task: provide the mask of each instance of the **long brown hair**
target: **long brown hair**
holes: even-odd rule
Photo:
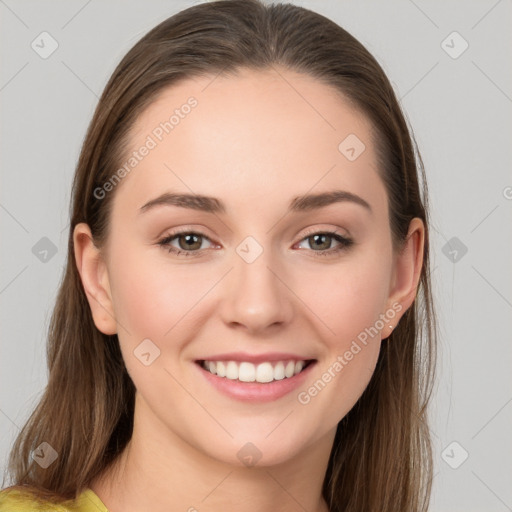
[[[356,405],[339,423],[322,490],[331,511],[419,512],[428,508],[432,476],[432,452],[426,408],[431,395],[435,364],[436,328],[429,271],[429,231],[426,183],[422,161],[392,87],[378,63],[356,39],[332,21],[309,10],[289,4],[267,5],[258,0],[225,0],[195,5],[169,18],[150,31],[127,53],[112,75],[100,99],[84,141],[73,182],[67,262],[49,329],[48,352],[49,381],[42,399],[17,438],[8,463],[13,485],[34,490],[35,495],[57,502],[77,497],[123,451],[132,434],[135,390],[122,359],[117,335],[105,335],[96,328],[74,259],[73,230],[78,222],[89,224],[97,247],[102,247],[107,239],[113,192],[98,200],[94,192],[112,177],[126,153],[129,131],[138,117],[165,87],[194,76],[236,73],[238,68],[267,69],[277,65],[308,75],[338,89],[372,122],[379,158],[380,173],[388,193],[390,222],[394,246],[397,251],[405,240],[411,219],[418,216],[425,223],[424,257],[417,297],[388,340],[383,340],[375,373]],[[44,441],[59,453],[55,462],[43,470],[30,455]]]

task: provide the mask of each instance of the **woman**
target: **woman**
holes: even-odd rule
[[[14,485],[0,493],[0,510],[33,510],[39,501],[46,510],[115,511],[204,510],[418,511],[428,509],[432,460],[426,413],[434,369],[435,321],[430,289],[427,190],[420,159],[390,83],[376,61],[359,42],[332,21],[308,10],[288,4],[266,5],[255,0],[229,0],[198,5],[178,13],[153,29],[128,52],[107,84],[89,128],[75,173],[67,265],[49,331],[49,383],[43,398],[14,444],[9,465]]]

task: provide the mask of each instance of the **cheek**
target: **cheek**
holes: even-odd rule
[[[141,363],[134,357],[140,344],[147,339],[152,341],[160,352],[158,358],[151,364],[151,368],[175,368],[183,349],[196,335],[208,317],[214,313],[215,305],[210,303],[208,293],[223,274],[219,269],[208,265],[178,264],[170,262],[164,249],[155,248],[162,253],[146,248],[131,247],[118,242],[118,246],[126,247],[122,254],[112,253],[112,261],[116,262],[111,272],[111,285],[115,315],[119,326],[118,333],[126,365],[134,381],[141,370]]]
[[[211,286],[210,282],[214,278],[204,280],[192,270],[187,270],[185,265],[171,266],[162,248],[162,254],[155,257],[154,251],[118,244],[126,248],[121,255],[112,253],[112,261],[116,262],[111,272],[111,286],[115,315],[118,325],[118,335],[125,365],[136,387],[145,396],[152,396],[158,401],[161,397],[161,390],[169,387],[171,378],[165,370],[174,371],[176,363],[182,349],[193,336],[194,314],[201,297]]]
[[[381,344],[380,332],[384,326],[381,316],[384,310],[389,281],[385,265],[373,263],[373,265],[364,265],[364,269],[351,265],[335,273],[331,272],[323,276],[317,272],[315,276],[310,276],[311,302],[307,303],[319,318],[316,323],[324,326],[317,332],[322,332],[324,353],[318,369],[306,385],[299,390],[296,400],[304,407],[303,411],[320,422],[316,426],[319,430],[335,426],[352,408],[365,390],[374,372],[378,358]]]
[[[350,409],[361,395],[373,374],[380,350],[380,332],[386,324],[382,317],[388,296],[392,258],[391,252],[372,250],[361,253],[356,257],[329,269],[313,270],[300,277],[300,297],[309,297],[307,304],[318,319],[315,324],[320,325],[325,353],[319,370],[320,378],[309,383],[310,388],[302,390],[306,393],[300,403],[309,403],[318,393],[323,397],[316,401],[316,406],[327,403],[333,404],[331,421],[338,422]]]
[[[360,332],[375,325],[385,306],[389,291],[391,258],[385,255],[380,257],[378,251],[368,251],[364,254],[330,268],[313,268],[297,278],[297,286],[300,290],[300,297],[308,297],[307,304],[324,325],[324,338],[337,349],[342,349],[348,340],[356,338]],[[379,330],[383,329],[379,322]]]
[[[127,255],[118,257],[113,269],[112,290],[116,317],[131,333],[148,337],[162,338],[165,333],[170,330],[190,305],[200,292],[197,279],[192,272],[183,271],[178,267],[172,268],[165,258],[165,249],[155,248],[162,253],[155,257],[153,249],[138,249],[134,247],[126,251]]]

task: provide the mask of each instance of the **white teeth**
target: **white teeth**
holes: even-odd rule
[[[239,368],[239,373],[238,380],[245,382],[254,382],[256,379],[256,369],[254,364],[246,362],[241,362]]]
[[[291,377],[301,372],[305,365],[305,361],[279,361],[273,365],[271,362],[264,362],[257,365],[249,362],[223,361],[204,361],[202,365],[204,369],[215,375],[233,380],[238,380],[244,382],[253,382],[266,383]]]
[[[219,361],[219,362],[216,363],[216,374],[220,377],[225,377],[226,375],[226,370],[225,365],[224,363]]]
[[[226,378],[233,380],[239,379],[238,378],[238,374],[239,374],[237,365],[234,361],[230,361],[227,363],[226,372]]]
[[[285,378],[285,370],[284,363],[282,362],[278,362],[274,368],[274,379],[277,380],[281,380]]]
[[[285,370],[285,376],[288,378],[293,376],[295,368],[295,363],[292,361],[291,361],[287,363]]]
[[[270,382],[274,379],[274,375],[273,368],[270,362],[265,362],[258,365],[256,369],[256,381],[261,383],[265,383]]]

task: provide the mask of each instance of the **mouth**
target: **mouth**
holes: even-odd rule
[[[274,361],[262,361],[256,364],[248,361],[218,360],[214,361],[201,359],[195,361],[195,366],[208,384],[225,396],[238,401],[253,403],[271,402],[281,398],[302,386],[315,367],[318,361],[314,359],[297,360],[293,359]]]
[[[235,361],[231,360],[219,361],[199,360],[195,361],[200,367],[211,374],[224,379],[235,380],[240,382],[249,383],[254,382],[264,384],[291,378],[303,372],[312,364],[317,361],[315,359],[301,360],[288,359],[280,361],[264,361],[257,364],[246,361]]]

